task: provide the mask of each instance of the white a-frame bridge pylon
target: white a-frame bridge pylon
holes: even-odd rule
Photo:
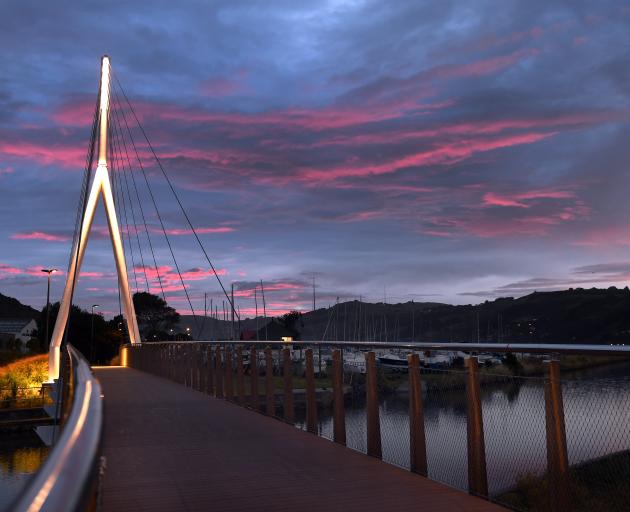
[[[102,60],[100,94],[100,119],[98,163],[97,169],[93,179],[79,235],[72,250],[71,260],[64,291],[50,344],[49,359],[49,382],[57,379],[59,375],[60,359],[60,347],[67,323],[76,278],[79,274],[99,197],[102,193],[117,270],[122,302],[131,344],[140,343],[140,339],[135,311],[129,288],[127,271],[122,241],[118,225],[106,157],[107,151],[107,138],[109,107],[110,77],[110,64],[108,56],[104,56]]]

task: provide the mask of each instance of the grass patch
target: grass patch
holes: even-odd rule
[[[48,376],[48,357],[45,353],[41,355],[30,356],[13,362],[4,366],[0,367],[0,407],[4,408],[11,407],[24,407],[34,405],[34,401],[41,403],[41,386]]]

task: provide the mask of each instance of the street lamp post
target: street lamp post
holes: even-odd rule
[[[94,352],[94,309],[99,307],[99,305],[97,304],[93,304],[91,310],[91,333],[90,354],[90,362],[93,362]]]
[[[49,342],[49,325],[50,303],[50,294],[51,274],[55,273],[58,269],[53,268],[51,269],[41,269],[41,271],[47,273],[47,288],[46,311],[46,320],[45,341],[46,346]]]

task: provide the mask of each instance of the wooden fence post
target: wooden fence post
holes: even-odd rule
[[[481,397],[478,373],[478,360],[474,357],[470,357],[466,359],[467,370],[468,368],[466,385],[467,405],[467,433],[468,455],[468,485],[470,494],[488,497],[488,491],[484,435]]]
[[[546,424],[547,468],[549,476],[550,504],[553,511],[563,511],[571,509],[569,486],[569,470],[562,391],[559,375],[559,364],[557,360],[546,361],[548,368],[548,374],[544,384],[545,398]]]
[[[309,348],[305,350],[305,357],[306,365],[305,369],[306,383],[306,397],[307,431],[317,434],[318,431],[317,426],[317,407],[313,359],[313,350]]]
[[[367,435],[367,454],[374,457],[382,458],[379,406],[377,379],[375,353],[371,351],[365,354],[366,360],[366,379]]]
[[[224,349],[225,357],[225,395],[227,400],[232,401],[234,397],[233,390],[233,356],[231,348],[226,345]]]
[[[275,416],[274,386],[273,373],[273,362],[272,349],[269,347],[265,348],[266,370],[266,414],[269,416]]]
[[[223,398],[223,375],[222,360],[221,347],[217,346],[215,350],[215,373],[216,383],[215,388],[216,392],[215,396],[218,398]]]
[[[344,402],[343,375],[343,361],[341,351],[337,349],[332,352],[333,373],[332,377],[333,393],[333,434],[334,442],[344,445],[346,445],[345,411]]]
[[[206,376],[207,382],[207,392],[210,396],[214,394],[214,373],[213,352],[212,347],[213,346],[209,345],[206,350],[207,354],[207,378]]]
[[[284,411],[284,418],[287,423],[294,424],[294,404],[293,395],[292,372],[292,368],[291,353],[289,348],[285,348],[282,350],[283,358],[283,368],[284,390],[284,403],[283,407]]]
[[[427,466],[426,444],[423,405],[422,389],[419,356],[417,354],[409,354],[408,357],[410,396],[409,410],[410,420],[410,470],[414,472],[428,477]]]
[[[237,392],[238,400],[239,404],[243,405],[245,400],[244,395],[244,373],[242,353],[242,347],[238,345],[237,350]]]
[[[258,377],[259,379],[258,370],[258,366],[257,351],[255,347],[250,348],[250,376],[251,380],[250,384],[250,396],[251,406],[255,411],[259,411]]]

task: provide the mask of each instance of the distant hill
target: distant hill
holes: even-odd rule
[[[17,299],[0,294],[0,318],[30,318],[39,319],[39,311],[38,311],[30,306],[20,303]]]
[[[607,289],[574,289],[550,292],[536,292],[520,298],[501,298],[476,305],[451,305],[438,303],[411,302],[396,304],[372,303],[353,301],[338,304],[302,314],[294,326],[302,340],[374,340],[406,342],[410,341],[433,342],[499,342],[542,343],[619,343],[630,342],[630,290],[612,287]],[[207,319],[201,338],[214,339],[219,335],[229,336],[230,322]],[[242,322],[242,329],[255,330],[256,321],[249,319]],[[193,326],[192,317],[182,316],[182,324]],[[258,319],[259,328],[264,325],[263,318]]]

